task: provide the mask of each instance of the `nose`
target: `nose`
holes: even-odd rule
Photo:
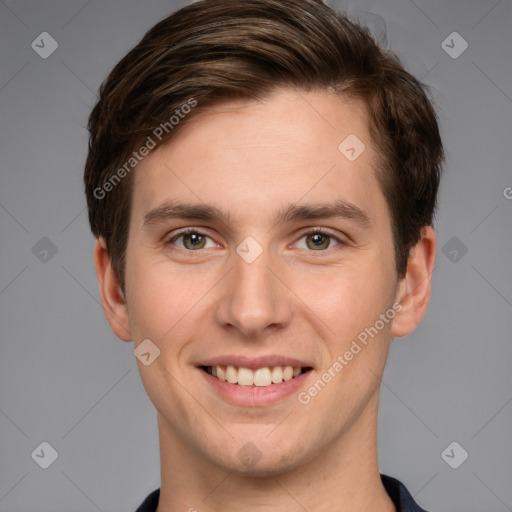
[[[237,332],[245,338],[250,338],[254,339],[284,328],[288,325],[292,316],[292,298],[282,279],[278,279],[279,271],[268,256],[265,250],[255,261],[249,263],[235,253],[234,258],[234,266],[221,284],[221,294],[215,309],[216,320],[221,327]]]

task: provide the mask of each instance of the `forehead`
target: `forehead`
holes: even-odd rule
[[[219,208],[242,212],[246,218],[252,216],[261,220],[272,209],[278,210],[292,202],[326,202],[342,199],[360,203],[360,208],[385,207],[374,170],[377,159],[370,139],[366,109],[363,102],[343,100],[325,91],[299,91],[280,89],[263,101],[249,100],[225,102],[203,112],[186,124],[175,138],[156,149],[139,164],[135,174],[134,211],[140,216],[166,199],[177,199],[212,204]]]

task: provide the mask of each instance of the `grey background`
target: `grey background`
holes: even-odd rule
[[[116,340],[103,316],[93,264],[93,240],[87,222],[81,176],[87,148],[86,121],[98,87],[112,66],[159,20],[187,2],[165,1],[4,1],[0,2],[0,350],[0,511],[134,511],[146,494],[159,486],[159,455],[155,412],[140,383],[131,344]],[[512,403],[512,281],[510,269],[512,246],[512,186],[512,1],[370,0],[328,3],[371,25],[379,38],[400,56],[407,68],[430,85],[440,117],[447,157],[436,227],[439,247],[430,308],[421,326],[407,338],[394,340],[383,382],[379,434],[381,471],[400,478],[423,507],[433,511],[497,512],[512,510]],[[42,59],[31,47],[31,42],[46,30],[60,45],[48,59]],[[43,440],[59,452],[57,460],[45,471],[30,456]],[[440,455],[455,440],[470,454],[458,469],[452,469]],[[441,45],[456,30],[470,45],[464,53],[454,60]],[[48,245],[49,238],[58,252],[41,253]],[[457,448],[449,453],[455,462],[462,452]]]

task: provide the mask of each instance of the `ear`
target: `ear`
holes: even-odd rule
[[[132,341],[127,305],[117,277],[112,268],[110,259],[104,239],[101,237],[96,240],[94,251],[94,256],[96,272],[99,284],[100,294],[101,300],[106,317],[115,335],[123,341]]]
[[[432,227],[428,226],[422,229],[420,241],[410,250],[406,274],[398,284],[396,300],[402,307],[393,320],[391,331],[392,337],[400,337],[410,334],[419,324],[425,313],[430,301],[432,273],[434,268],[436,251],[436,236]]]

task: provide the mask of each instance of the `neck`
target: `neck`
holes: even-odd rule
[[[341,512],[395,512],[395,508],[381,481],[378,467],[376,439],[378,395],[375,396],[375,407],[369,407],[348,430],[331,443],[309,457],[307,462],[302,461],[294,468],[285,472],[276,472],[258,476],[248,476],[219,465],[188,447],[176,435],[162,417],[158,417],[162,476],[158,512],[190,511],[205,512],[223,512],[256,511],[288,512],[292,511],[325,512],[335,510]]]

